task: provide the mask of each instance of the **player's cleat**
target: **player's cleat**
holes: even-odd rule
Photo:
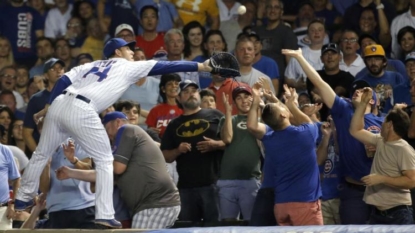
[[[24,211],[28,209],[29,208],[33,207],[35,203],[34,202],[33,200],[28,201],[26,202],[16,199],[15,198],[15,202],[14,207],[15,211]]]
[[[122,228],[122,224],[118,221],[114,219],[96,219],[95,222],[95,224],[101,225],[111,228],[115,228],[117,229]]]

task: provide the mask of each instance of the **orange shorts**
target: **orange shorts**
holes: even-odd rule
[[[274,214],[278,225],[283,226],[295,226],[318,225],[323,225],[323,219],[321,209],[321,204],[320,200],[312,202],[294,202],[275,204],[274,207]]]

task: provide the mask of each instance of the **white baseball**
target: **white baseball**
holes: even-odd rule
[[[246,13],[246,7],[242,5],[240,6],[239,7],[237,11],[239,15],[242,15]]]

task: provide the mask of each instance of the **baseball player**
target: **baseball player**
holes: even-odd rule
[[[35,115],[36,118],[43,116],[47,113],[47,117],[44,123],[43,130],[39,143],[25,171],[21,185],[16,197],[15,210],[23,210],[33,204],[33,199],[38,189],[40,175],[48,160],[61,142],[70,136],[79,143],[82,148],[92,157],[96,165],[96,208],[95,223],[112,228],[120,228],[121,224],[114,217],[114,213],[112,197],[113,185],[113,157],[109,140],[98,114],[116,101],[131,84],[135,83],[142,77],[178,72],[213,71],[208,61],[201,63],[183,61],[171,62],[150,60],[133,62],[133,49],[135,45],[135,41],[129,43],[119,38],[113,38],[106,43],[103,53],[109,60],[100,60],[79,66],[64,74],[55,85],[52,91],[50,99],[44,110]]]

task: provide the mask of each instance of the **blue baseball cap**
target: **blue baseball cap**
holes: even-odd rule
[[[104,126],[108,123],[114,120],[119,119],[123,119],[128,120],[127,116],[123,113],[118,111],[113,111],[115,112],[110,112],[105,115],[102,121],[102,122]]]
[[[56,58],[50,58],[49,60],[44,63],[43,72],[43,73],[47,73],[54,65],[58,63],[59,64],[63,67],[65,67],[65,63],[61,60]]]
[[[190,80],[183,80],[185,81],[181,81],[179,84],[180,92],[186,88],[190,86],[192,86],[196,88],[196,89],[200,89],[199,88],[198,84]]]
[[[375,90],[371,87],[369,83],[363,80],[358,80],[352,83],[352,87],[351,96],[353,96],[354,92],[359,89],[362,89],[366,87],[372,88],[372,98],[375,102],[375,103],[377,102],[377,98]]]
[[[113,38],[109,40],[108,40],[105,45],[104,48],[103,53],[106,58],[108,58],[112,55],[114,54],[115,50],[125,46],[131,47],[130,48],[133,52],[135,47],[136,42],[134,41],[127,43],[124,39],[120,38]]]

